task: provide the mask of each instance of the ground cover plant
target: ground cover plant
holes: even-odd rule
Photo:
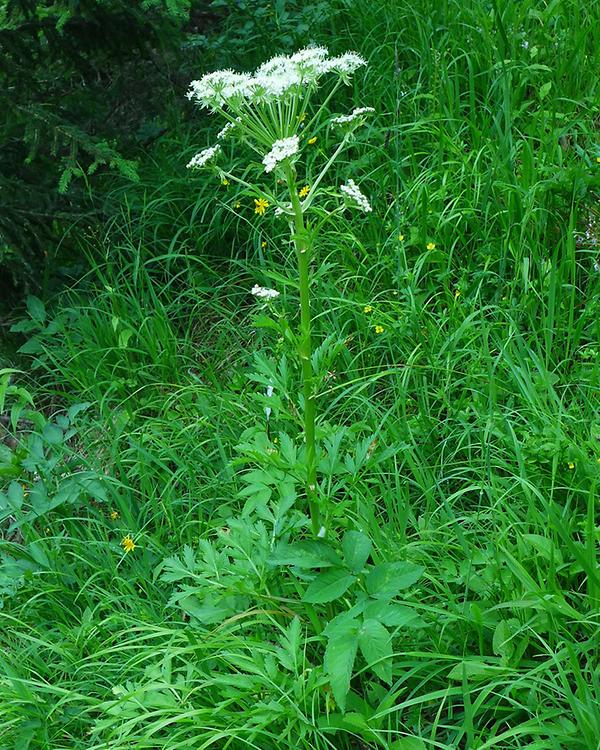
[[[108,227],[80,234],[89,271],[81,281],[52,300],[30,297],[13,333],[22,337],[21,356],[0,372],[2,422],[0,520],[0,746],[19,748],[383,748],[387,750],[600,747],[600,583],[597,490],[600,478],[599,361],[600,283],[597,214],[600,156],[594,31],[600,10],[574,2],[419,2],[328,2],[293,11],[271,3],[230,17],[219,33],[232,38],[229,76],[202,78],[225,66],[213,55],[191,89],[198,98],[217,93],[212,114],[190,104],[176,131],[157,141],[134,186],[116,181],[111,199],[123,209]],[[294,59],[310,82],[289,79],[289,57],[267,65],[259,102],[255,80],[244,76],[274,56],[309,48]]]

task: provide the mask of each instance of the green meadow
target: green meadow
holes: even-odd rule
[[[151,66],[133,88],[133,103],[161,120],[132,146],[125,140],[61,170],[40,188],[50,195],[93,195],[94,206],[76,220],[54,218],[40,256],[18,261],[19,242],[0,218],[0,262],[16,291],[0,325],[0,748],[19,750],[600,750],[600,44],[600,5],[594,0],[421,0],[174,3],[176,59],[155,44]],[[196,153],[215,144],[225,119],[185,98],[190,82],[218,69],[251,72],[266,60],[318,44],[337,56],[353,50],[367,62],[337,86],[324,77],[312,93],[306,116],[289,109],[299,152],[266,174],[249,138],[223,142],[220,167],[185,169]],[[330,120],[362,107],[371,108],[313,191],[309,193],[342,139]],[[60,36],[78,19],[52,15],[61,2],[38,15]],[[357,184],[373,210],[361,210],[340,187]],[[274,206],[289,187],[296,224]],[[11,3],[0,3],[0,40],[11,22]],[[280,293],[269,300],[251,293],[254,285]],[[15,141],[8,124],[0,127],[5,145]],[[145,3],[141,12],[156,13],[159,3]],[[84,97],[69,78],[69,96]]]

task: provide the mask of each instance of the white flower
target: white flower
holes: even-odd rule
[[[271,172],[279,162],[297,153],[299,148],[299,137],[296,135],[290,137],[278,140],[274,142],[270,152],[262,159],[265,166],[265,172]]]
[[[317,84],[319,78],[325,74],[335,72],[347,82],[351,73],[366,63],[364,59],[355,53],[350,52],[335,58],[329,58],[326,47],[306,47],[289,56],[279,55],[264,63],[253,74],[239,73],[230,70],[214,71],[191,83],[187,97],[197,101],[203,106],[213,109],[228,107],[238,108],[245,104],[263,104],[299,91],[304,87]]]
[[[266,391],[266,396],[270,399],[273,395],[274,390],[272,385],[268,385]],[[270,406],[266,406],[264,409],[267,421],[268,420],[269,420],[272,410]]]
[[[339,125],[350,123],[362,115],[376,111],[373,107],[362,107],[360,108],[356,108],[348,115],[344,115],[336,117],[331,120],[332,123]]]
[[[353,52],[348,52],[338,57],[327,60],[325,64],[328,71],[333,70],[339,72],[344,77],[346,77],[353,73],[358,68],[367,64],[365,60],[359,55]]]
[[[372,211],[371,205],[366,197],[362,193],[356,184],[353,179],[348,179],[347,185],[341,185],[340,190],[354,201],[360,209],[367,213]]]
[[[221,131],[217,134],[217,140],[222,140],[229,134],[231,130],[236,129],[237,123],[241,122],[241,117],[237,117],[235,122],[228,122]]]
[[[215,156],[216,156],[221,149],[220,145],[216,145],[205,149],[194,156],[187,164],[187,168],[201,168]]]
[[[225,105],[236,99],[242,100],[248,93],[248,86],[251,76],[247,74],[239,74],[227,69],[207,74],[199,80],[193,81],[187,95],[189,99],[196,99],[204,106],[214,109]]]
[[[255,284],[251,290],[251,293],[258,298],[265,299],[274,299],[280,296],[279,292],[275,290],[259,286]]]

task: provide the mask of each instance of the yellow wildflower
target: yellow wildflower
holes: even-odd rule
[[[261,248],[265,248],[267,246],[267,242],[266,241],[262,241],[261,244]]]
[[[600,156],[599,156],[597,157],[596,158],[596,162],[600,164]]]
[[[376,325],[374,330],[376,334],[380,334],[384,332],[385,328],[381,325]]]
[[[306,142],[310,145],[314,145],[317,141],[317,137],[315,136],[311,138]]]
[[[115,510],[114,510],[110,513],[110,517],[112,521],[117,520],[119,517],[119,513]]]
[[[234,208],[238,209],[242,206],[241,205],[240,201],[236,201],[234,204]]]
[[[369,313],[373,311],[373,307],[370,305],[365,305],[363,309],[363,312],[368,314]]]
[[[221,181],[221,184],[224,186],[228,186],[230,183],[228,179],[227,178],[223,178]]]
[[[399,237],[399,241],[404,241],[405,237],[403,234],[400,234]]]
[[[426,247],[428,251],[429,250],[433,250],[436,248],[436,244],[432,242],[429,242]]]
[[[574,462],[570,461],[569,463],[568,461],[568,467],[571,471],[572,470],[576,467],[575,466]]]
[[[454,293],[454,298],[457,299],[461,296],[461,292],[460,289],[457,288]]]
[[[133,540],[129,534],[122,539],[121,544],[123,547],[126,554],[131,552],[137,547]]]
[[[266,210],[270,203],[264,198],[260,198],[258,199],[254,199],[255,207],[255,213],[259,215],[264,215]]]
[[[310,187],[308,185],[304,185],[299,192],[299,197],[302,198],[306,197],[310,191]]]

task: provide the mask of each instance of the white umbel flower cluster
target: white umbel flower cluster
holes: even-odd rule
[[[186,165],[188,169],[193,168],[201,168],[217,155],[221,149],[220,144],[207,148],[195,155]]]
[[[374,107],[362,107],[360,108],[356,108],[349,114],[336,117],[331,120],[332,124],[340,125],[347,124],[352,122],[358,118],[364,115],[375,111]]]
[[[292,156],[298,152],[299,148],[299,139],[297,135],[286,138],[280,139],[274,142],[270,152],[263,158],[263,163],[265,167],[265,172],[269,173],[275,168],[277,164],[283,160]]]
[[[340,186],[340,190],[352,200],[360,209],[366,213],[372,212],[372,208],[368,200],[360,190],[353,179],[348,179],[347,184]]]
[[[350,52],[337,57],[330,57],[327,48],[314,46],[305,48],[289,56],[277,56],[263,64],[252,74],[242,73],[226,70],[210,73],[191,83],[187,97],[210,109],[217,109],[227,107],[237,109],[245,105],[268,103],[309,86],[316,85],[320,77],[329,73],[335,73],[346,82],[354,71],[367,63],[359,54]]]
[[[280,296],[279,292],[273,289],[262,287],[258,285],[254,285],[252,289],[251,288],[251,293],[258,298],[270,300],[270,299],[274,299]]]

